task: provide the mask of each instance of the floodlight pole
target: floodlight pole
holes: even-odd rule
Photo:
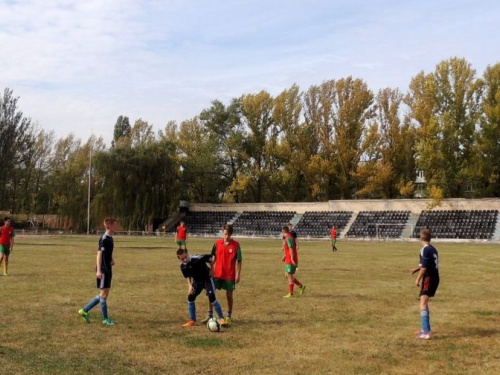
[[[89,160],[88,180],[88,200],[87,205],[88,203],[87,212],[87,234],[90,234],[90,204],[91,184],[91,177],[92,157],[92,136],[91,139],[90,145]]]

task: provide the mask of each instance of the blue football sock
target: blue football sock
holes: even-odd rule
[[[213,302],[212,305],[214,308],[220,320],[221,319],[224,317],[223,314],[222,309],[219,302],[217,300]]]
[[[196,321],[196,307],[195,302],[188,301],[188,309],[189,315],[191,320]]]
[[[232,313],[232,311],[227,311],[227,316],[230,317],[231,317]]]
[[[83,309],[85,312],[91,311],[90,310],[98,304],[99,304],[100,300],[100,295],[96,295]]]
[[[429,332],[431,331],[430,318],[430,312],[428,308],[427,309],[427,313],[428,319],[427,317],[428,323]]]
[[[108,319],[107,302],[107,298],[101,297],[100,298],[100,305],[101,311],[103,318],[104,319]]]
[[[428,334],[430,330],[429,313],[428,309],[424,310],[420,310],[421,323],[423,332],[424,334]]]

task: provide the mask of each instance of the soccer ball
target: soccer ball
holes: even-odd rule
[[[214,318],[212,318],[208,320],[207,324],[207,328],[212,332],[216,332],[220,331],[221,326],[218,320]]]

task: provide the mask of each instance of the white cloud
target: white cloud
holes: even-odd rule
[[[89,0],[85,1],[29,0],[16,2],[0,0],[0,88],[9,87],[19,96],[21,109],[44,127],[55,130],[59,137],[72,132],[82,138],[89,138],[90,127],[110,141],[115,120],[120,115],[128,115],[132,121],[140,117],[154,124],[160,130],[169,119],[182,120],[195,116],[214,99],[223,100],[264,89],[276,94],[297,82],[303,89],[326,80],[351,75],[365,79],[374,90],[387,86],[398,87],[405,90],[411,78],[421,70],[431,71],[439,61],[457,55],[468,59],[481,74],[486,65],[498,62],[499,51],[489,40],[496,33],[500,4],[491,0],[478,3],[469,0],[436,2],[428,0],[418,2],[384,1],[336,1],[320,0],[312,2],[255,0],[246,2],[190,1]]]

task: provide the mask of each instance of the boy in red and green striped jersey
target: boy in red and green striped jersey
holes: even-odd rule
[[[3,266],[3,275],[6,276],[8,275],[7,270],[8,272],[8,261],[10,253],[13,251],[15,234],[14,229],[11,225],[11,221],[9,217],[4,217],[4,225],[0,229],[0,266],[4,261]]]
[[[240,280],[242,261],[241,248],[239,243],[232,238],[233,228],[232,224],[225,224],[223,232],[223,238],[216,241],[212,249],[213,263],[213,272],[214,282],[217,289],[222,289],[226,290],[227,304],[228,302],[227,314],[224,325],[228,325],[232,323],[233,295],[236,285]],[[214,315],[210,304],[207,317],[202,323],[208,320]]]
[[[294,285],[297,285],[300,289],[300,295],[304,294],[306,286],[299,281],[294,275],[298,266],[298,256],[296,244],[294,239],[292,235],[289,230],[288,226],[282,226],[282,232],[284,237],[283,242],[283,248],[284,254],[282,260],[285,264],[285,270],[288,283],[289,293],[283,297],[286,298],[292,298],[294,293]]]
[[[180,221],[180,224],[177,228],[176,239],[176,243],[178,246],[178,250],[183,249],[187,249],[186,245],[187,243],[187,228],[184,221]]]

